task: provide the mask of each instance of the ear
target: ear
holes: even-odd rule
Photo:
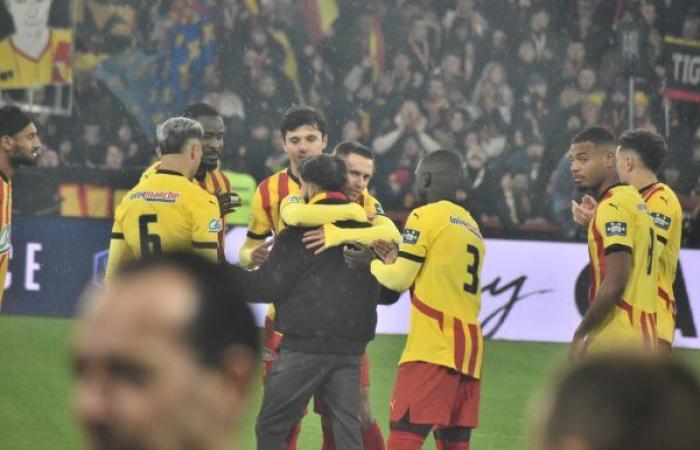
[[[326,148],[328,144],[328,134],[324,134],[322,140],[322,150],[323,152]]]
[[[0,148],[7,150],[9,150],[12,146],[12,140],[13,140],[10,136],[4,135],[0,138]]]
[[[427,172],[423,174],[423,187],[426,189],[430,187],[432,183],[432,177],[430,173],[428,172]]]

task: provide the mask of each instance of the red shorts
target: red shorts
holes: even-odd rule
[[[368,388],[370,384],[369,381],[369,363],[368,358],[365,352],[361,357],[360,364],[361,362],[360,371],[360,382],[359,389]],[[318,393],[314,395],[314,412],[320,415],[328,415],[329,412],[328,407],[324,399],[322,394]]]
[[[478,427],[478,419],[480,388],[480,381],[446,367],[426,362],[408,362],[400,365],[391,401],[390,421],[399,422],[407,416],[408,421],[413,424],[431,424],[437,427],[451,427],[456,426],[474,428]]]

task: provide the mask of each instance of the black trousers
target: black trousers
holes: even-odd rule
[[[282,349],[267,375],[265,382],[263,400],[256,424],[257,450],[286,450],[286,439],[292,428],[302,417],[302,413],[316,391],[322,390],[332,418],[332,425],[336,446],[340,450],[363,450],[359,414],[359,397],[360,355],[345,355],[319,354],[299,352]]]

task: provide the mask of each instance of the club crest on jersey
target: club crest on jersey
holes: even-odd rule
[[[381,204],[377,202],[378,203],[375,203],[376,214],[379,215],[386,215]]]
[[[212,219],[209,223],[209,232],[216,233],[217,233],[223,229],[222,220],[220,219]]]
[[[660,213],[652,212],[651,215],[653,219],[655,226],[663,230],[668,230],[671,224],[671,218],[667,216]]]
[[[420,236],[420,232],[416,230],[409,229],[405,229],[403,235],[403,243],[410,244],[416,244]]]
[[[290,203],[303,203],[303,200],[301,196],[297,195],[290,195],[287,201]]]
[[[624,222],[607,222],[605,225],[605,232],[608,237],[617,236],[627,236],[627,224]]]

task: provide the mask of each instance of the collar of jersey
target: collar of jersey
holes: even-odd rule
[[[347,197],[343,193],[339,192],[324,192],[313,197],[308,203],[311,204],[317,203],[318,204],[344,204],[348,203]]]
[[[659,181],[652,183],[640,189],[639,192],[640,194],[644,194],[648,191],[653,187],[661,183],[662,182]]]
[[[6,174],[3,173],[5,172],[0,171],[0,177],[5,183],[9,183],[10,181]]]
[[[164,174],[168,175],[183,176],[184,178],[184,174],[181,173],[176,171],[164,169],[157,169],[156,172],[158,174]]]
[[[601,194],[599,198],[603,199],[607,198],[612,195],[612,190],[616,188],[621,186],[625,186],[627,184],[621,183],[618,183],[614,184],[608,188]]]
[[[298,185],[301,186],[300,180],[293,174],[291,168],[287,168],[286,172],[289,177]]]

